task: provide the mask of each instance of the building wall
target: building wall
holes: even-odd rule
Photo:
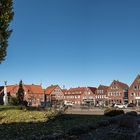
[[[46,103],[47,102],[51,102],[52,105],[57,105],[59,103],[63,103],[64,99],[64,94],[59,86],[58,86],[49,94],[45,94]]]
[[[86,102],[94,100],[93,101],[94,103],[95,97],[95,96],[91,90],[87,88],[78,88],[80,89],[76,88],[74,91],[74,89],[65,91],[64,96],[64,102],[70,102],[74,104],[80,104],[78,105],[82,104],[86,103]]]
[[[140,76],[137,76],[137,77],[132,84],[129,89],[129,95],[128,93],[129,97],[129,103],[134,103],[140,106]]]
[[[34,93],[27,88],[25,87],[27,86],[23,86],[24,92],[24,100],[25,100],[30,104],[28,105],[35,106],[39,106],[42,104],[40,103],[44,101],[44,94],[42,89],[42,93],[38,93],[36,92]],[[18,92],[18,87],[19,89],[18,85],[13,85],[11,89],[11,86],[8,87],[7,85],[7,90],[10,90],[8,92],[9,96],[14,97],[16,97],[16,93]]]
[[[125,92],[124,89],[120,88],[120,86],[116,83],[118,82],[112,82],[112,83],[108,89],[107,94],[108,99],[109,103],[109,104],[116,103],[120,103],[124,104],[124,96]]]
[[[77,94],[73,93],[74,94],[70,93],[65,93],[64,97],[64,101],[65,103],[68,102],[75,104],[81,104],[81,97],[82,99],[81,94]]]
[[[86,88],[86,89],[81,96],[81,103],[84,104],[89,103],[89,101],[92,105],[95,104],[95,94],[88,88]]]
[[[108,88],[107,87],[99,86],[95,93],[95,97],[96,103],[94,104],[98,104],[104,106],[108,103],[106,103],[107,101],[107,90]]]
[[[26,93],[24,97],[25,99],[29,104],[31,106],[40,106],[42,101],[43,103],[44,101],[44,94],[40,93],[28,93],[27,95]]]

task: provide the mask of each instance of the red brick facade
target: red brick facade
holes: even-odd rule
[[[98,106],[98,104],[102,106],[105,106],[107,101],[107,91],[109,87],[108,86],[100,85],[99,86],[96,91],[95,96],[96,103],[94,104],[97,104]]]
[[[109,87],[107,91],[107,95],[109,104],[118,103],[120,103],[125,104],[123,103],[128,102],[128,90],[129,88],[127,84],[114,80]]]
[[[23,88],[24,86],[24,90],[25,94],[24,92],[25,97],[24,95],[25,100],[30,104],[28,105],[35,106],[40,106],[42,101],[43,103],[44,101],[44,92],[41,86],[42,85],[35,85],[31,84],[33,85],[24,85]]]
[[[131,85],[129,89],[129,103],[133,103],[139,106],[140,106],[140,76],[139,74]]]
[[[64,94],[61,88],[57,85],[52,85],[48,87],[47,87],[45,91],[45,102],[49,102],[53,105],[55,106],[56,105],[60,103],[63,103],[64,95]]]
[[[77,88],[71,88],[68,90],[63,90],[64,94],[64,102],[67,103],[65,102],[70,102],[74,104],[80,104],[78,105],[88,103],[94,104],[95,102],[95,94],[96,88],[92,87],[79,87]]]

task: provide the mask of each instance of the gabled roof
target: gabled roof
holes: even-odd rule
[[[67,91],[72,92],[80,92],[78,91],[84,92],[86,89],[86,87],[78,87],[76,88],[71,88]]]
[[[94,94],[97,89],[96,87],[88,87]]]
[[[133,82],[130,87],[131,88],[136,81],[136,80],[140,80],[140,75],[138,75]]]
[[[43,95],[44,92],[41,85],[37,85],[31,84],[33,85],[23,85],[26,89],[27,90],[32,93],[42,93]]]
[[[86,87],[78,87],[74,88],[71,88],[67,90],[64,91],[64,94],[74,94],[78,95],[82,94],[86,91]]]
[[[107,91],[107,90],[109,87],[110,86],[100,85],[99,85],[98,89],[101,88],[103,90]]]
[[[31,93],[44,93],[42,88],[41,85],[32,85],[34,84],[30,85],[24,85],[23,83],[23,87],[25,91],[29,91]],[[6,86],[7,88],[7,92],[11,92],[16,90],[17,93],[19,85],[8,85]],[[3,89],[4,91],[4,86]]]
[[[16,84],[14,85],[9,85],[5,86],[7,87],[7,92],[9,92],[14,91],[17,87],[18,89],[18,85]]]
[[[52,86],[47,87],[45,93],[46,94],[50,94],[59,86],[57,85],[50,85]]]
[[[94,87],[77,87],[75,88],[71,88],[68,90],[64,90],[65,95],[67,91],[68,92],[71,94],[82,94],[89,89],[92,93],[96,93],[94,92],[98,89]]]
[[[62,89],[63,94],[64,93],[68,91],[67,89]]]
[[[123,89],[124,91],[124,89],[128,89],[130,87],[128,85],[117,80],[118,81],[114,80],[113,82],[117,83],[119,87]]]

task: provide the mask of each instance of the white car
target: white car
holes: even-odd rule
[[[117,108],[122,109],[123,108],[127,108],[127,106],[123,104],[115,104],[114,107]]]
[[[73,103],[71,102],[65,102],[64,104],[67,106],[73,106]]]

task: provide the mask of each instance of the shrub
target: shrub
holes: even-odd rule
[[[106,109],[104,112],[104,115],[107,116],[112,116],[110,117],[115,116],[119,115],[124,114],[124,111],[122,110],[114,109],[108,108],[110,109]]]
[[[10,97],[9,104],[10,105],[15,105],[15,106],[19,105],[19,102],[17,98],[15,97]]]
[[[25,99],[23,102],[22,100],[22,105],[26,107],[28,106],[28,103]]]

